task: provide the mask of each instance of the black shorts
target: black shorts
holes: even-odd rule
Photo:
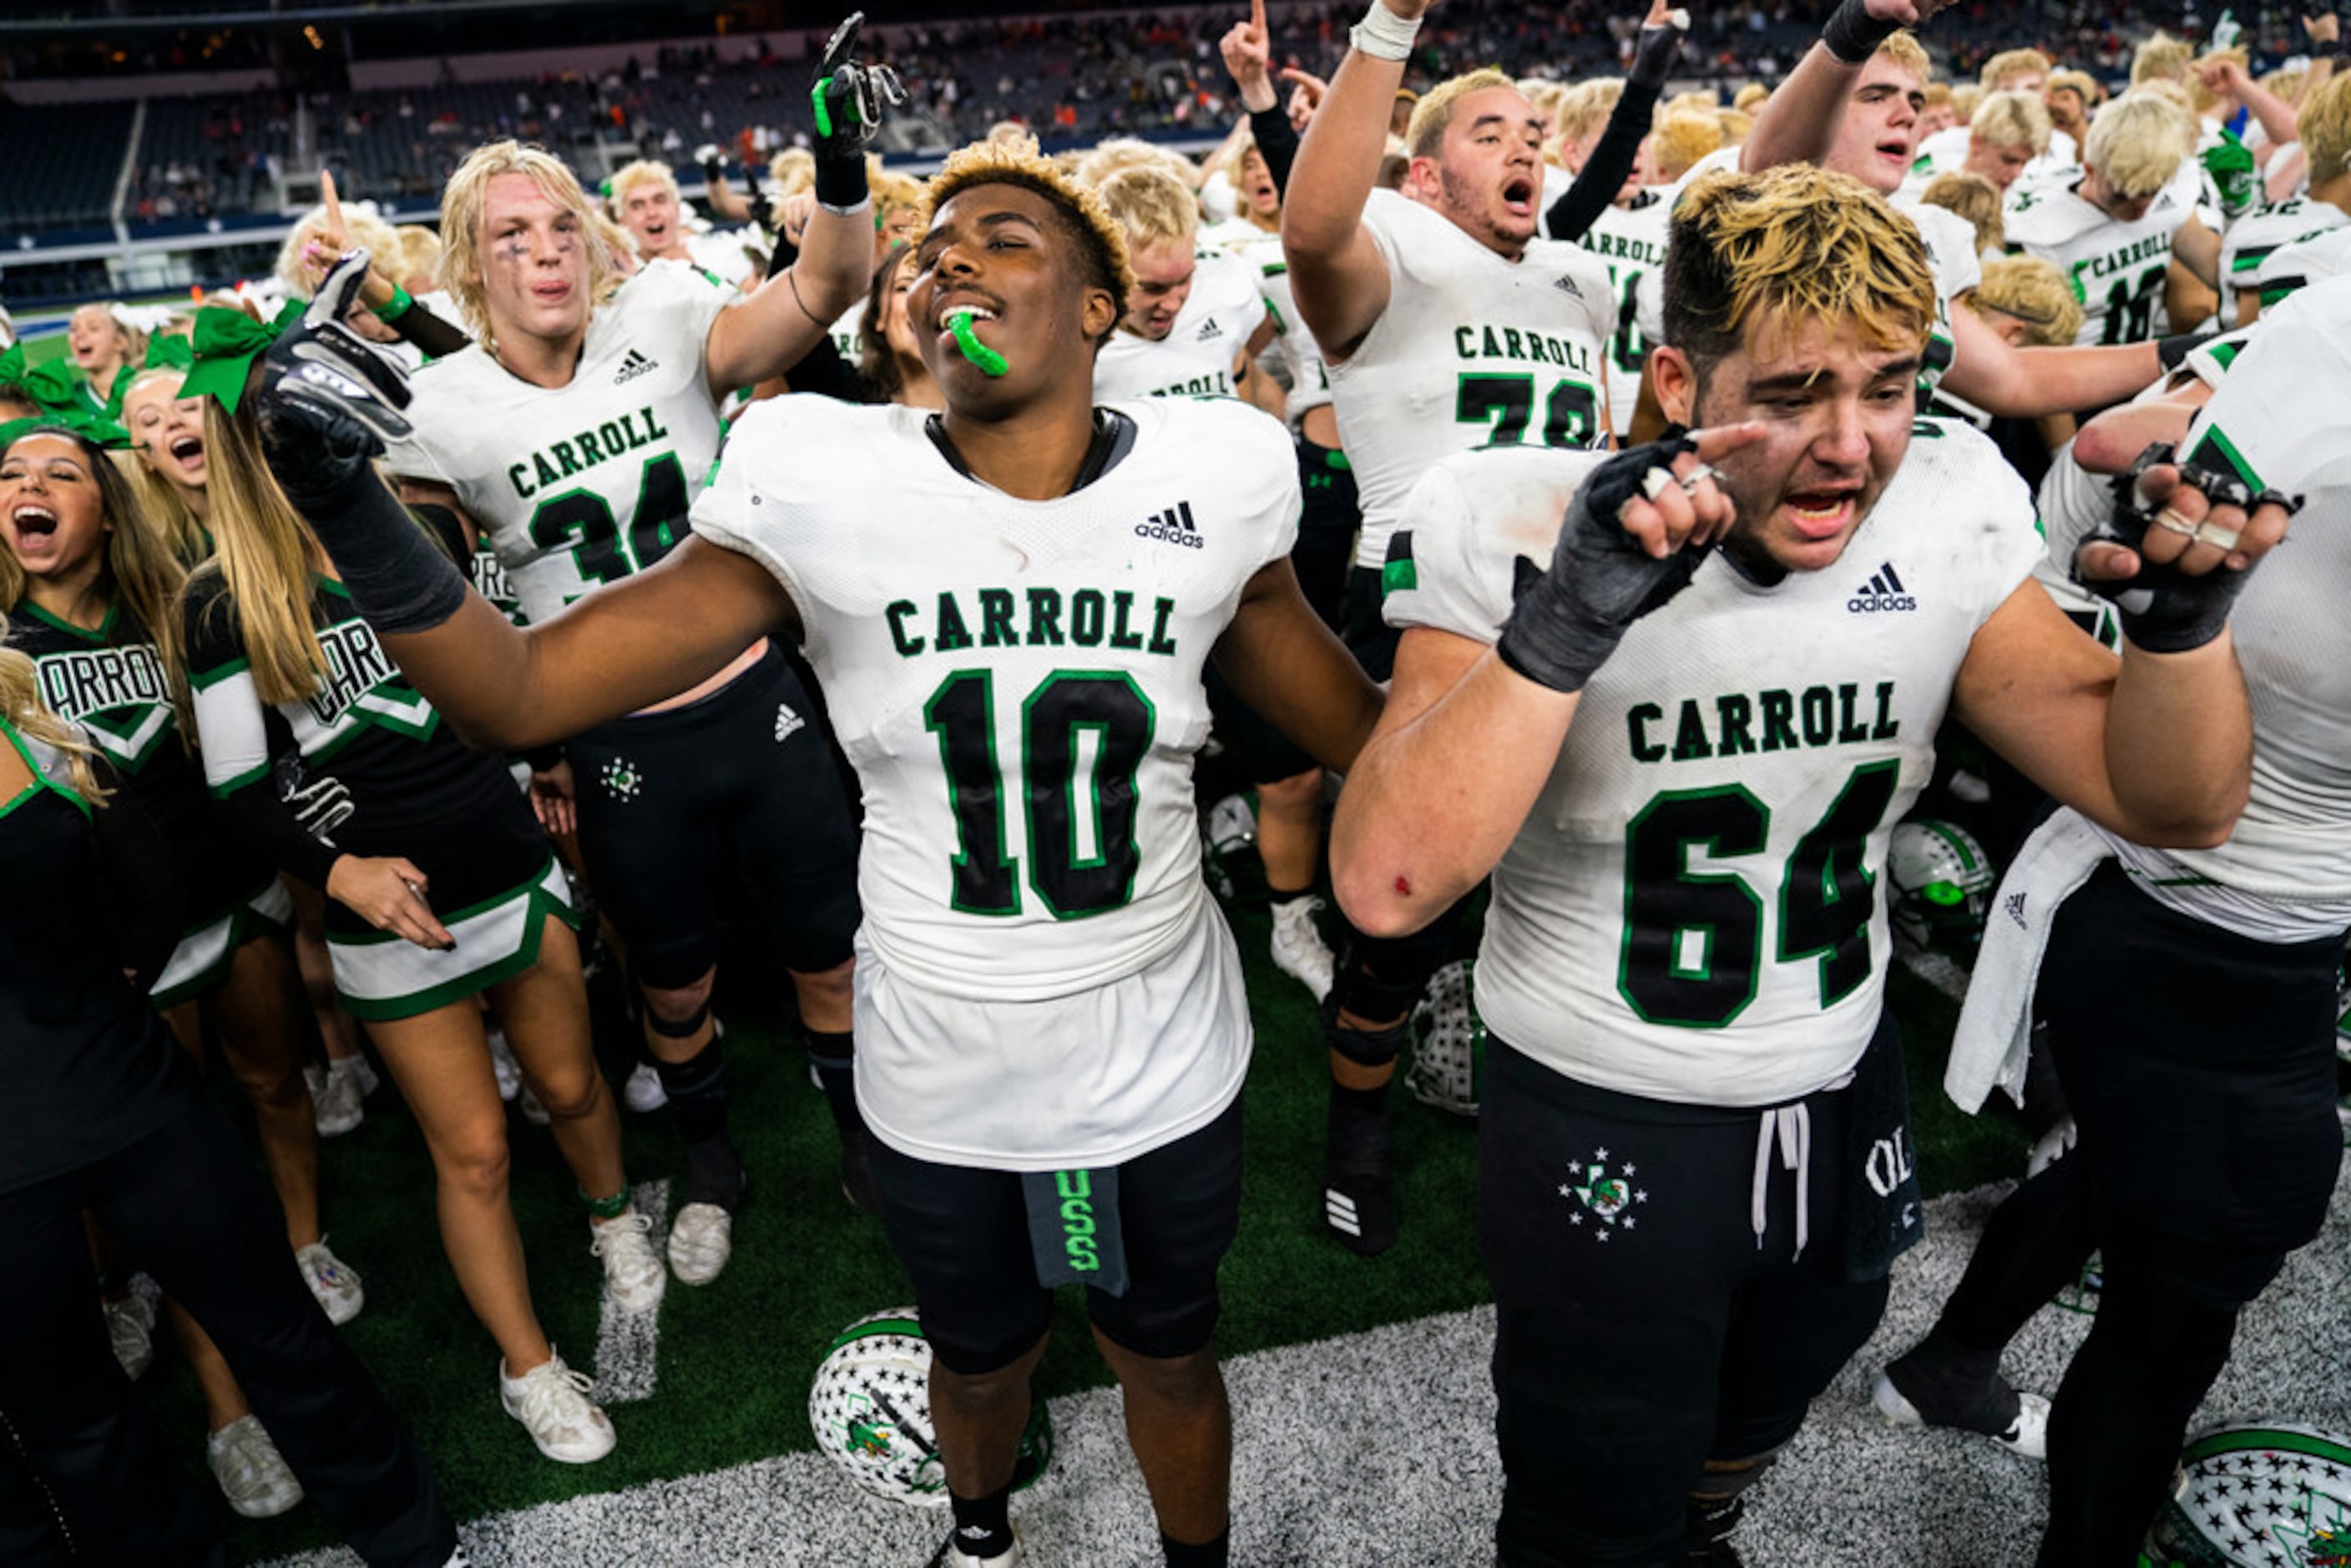
[[[815,706],[780,651],[771,648],[764,660],[717,692],[686,706],[601,725],[566,743],[577,786],[580,852],[598,897],[627,946],[630,968],[641,984],[664,990],[685,987],[710,971],[717,960],[717,905],[722,880],[739,873],[779,941],[784,965],[797,973],[819,973],[848,960],[861,914],[856,889],[857,825]]]
[[[2335,972],[2343,950],[2339,937],[2282,946],[2246,938],[2157,904],[2112,861],[2064,904],[2051,930],[2036,995],[2089,1173],[2101,1247],[2135,1255],[2173,1288],[2219,1308],[2250,1302],[2275,1275],[2285,1255],[2317,1236],[2333,1194],[2344,1142],[2335,1107]]]
[[[1384,593],[1383,575],[1380,570],[1356,565],[1350,571],[1346,594],[1343,640],[1368,676],[1382,683],[1391,678],[1401,632],[1384,622],[1382,612]]]
[[[1034,1346],[1050,1326],[1052,1294],[1038,1281],[1021,1177],[1017,1173],[932,1163],[875,1143],[872,1169],[891,1245],[912,1278],[925,1333],[939,1361],[957,1373],[977,1376],[1009,1364]],[[1118,1166],[1119,1218],[1123,1233],[1130,1283],[1121,1297],[1088,1289],[1089,1319],[1106,1338],[1135,1354],[1162,1359],[1190,1355],[1209,1344],[1218,1315],[1217,1270],[1238,1229],[1242,1113],[1238,1099],[1207,1126]]]
[[[1299,533],[1290,556],[1303,596],[1322,619],[1335,631],[1340,630],[1353,550],[1361,519],[1355,477],[1343,453],[1301,437],[1296,441],[1302,499]]]
[[[1811,1124],[1808,1176],[1784,1167],[1776,1135],[1762,1183],[1763,1231],[1754,1226],[1763,1111],[1672,1104],[1579,1084],[1489,1038],[1486,1092],[1480,1106],[1478,1197],[1481,1248],[1497,1299],[1497,1431],[1506,1479],[1499,1542],[1504,1564],[1646,1565],[1679,1560],[1687,1494],[1708,1461],[1765,1455],[1794,1437],[1809,1405],[1876,1328],[1887,1295],[1886,1281],[1848,1283],[1842,1254],[1850,1092],[1821,1091],[1800,1102]],[[1797,1252],[1799,1191],[1807,1217],[1805,1243]]]

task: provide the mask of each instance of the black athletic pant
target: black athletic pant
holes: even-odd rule
[[[457,1540],[422,1452],[306,1287],[287,1242],[281,1210],[233,1128],[213,1106],[191,1095],[185,1112],[143,1140],[83,1168],[0,1197],[0,1233],[9,1237],[7,1276],[0,1295],[0,1534],[9,1562],[42,1562],[66,1531],[78,1563],[162,1568],[227,1563],[204,1500],[114,1359],[93,1284],[82,1208],[94,1209],[120,1245],[210,1333],[286,1460],[332,1525],[374,1568],[442,1568]]]

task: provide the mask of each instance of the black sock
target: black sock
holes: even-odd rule
[[[688,1176],[685,1203],[713,1203],[732,1212],[740,1208],[747,1180],[739,1157],[727,1139],[723,1135],[686,1145]]]
[[[1227,1568],[1229,1552],[1229,1527],[1209,1542],[1196,1544],[1181,1543],[1161,1531],[1160,1540],[1167,1568]]]
[[[690,1145],[726,1135],[726,1100],[722,1044],[715,1035],[694,1057],[681,1063],[656,1060],[656,1066],[682,1138]]]
[[[1008,1484],[976,1500],[950,1492],[950,1500],[955,1521],[955,1545],[967,1554],[983,1559],[1006,1553],[1015,1542],[1008,1519],[1008,1500],[1012,1490]]]
[[[826,1031],[804,1030],[810,1064],[814,1068],[836,1127],[846,1136],[863,1130],[863,1124],[856,1105],[853,1081],[853,1033],[850,1031]]]
[[[1386,1169],[1390,1143],[1386,1107],[1389,1083],[1361,1089],[1345,1087],[1335,1082],[1331,1084],[1326,1125],[1328,1155],[1334,1170],[1360,1174]]]
[[[1268,897],[1270,904],[1277,905],[1285,904],[1310,896],[1313,891],[1312,883],[1294,890],[1283,890],[1273,887],[1270,883],[1268,888]]]

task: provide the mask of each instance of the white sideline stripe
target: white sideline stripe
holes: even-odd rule
[[[1225,1366],[1236,1426],[1233,1561],[1263,1568],[1377,1563],[1463,1564],[1490,1562],[1500,1479],[1490,1437],[1492,1309],[1479,1308],[1235,1358]],[[2005,1185],[1930,1201],[1928,1238],[1898,1264],[1885,1324],[1815,1405],[1805,1429],[1751,1499],[1738,1544],[1750,1562],[1810,1568],[1969,1568],[2030,1558],[2047,1506],[2043,1469],[1976,1436],[1893,1427],[1870,1402],[1878,1367],[1926,1333]],[[942,1513],[869,1498],[818,1453],[803,1452],[487,1517],[463,1526],[466,1548],[478,1568],[708,1568],[775,1563],[880,1568],[926,1562],[949,1525]],[[2297,1255],[2241,1321],[2232,1360],[2193,1423],[2302,1421],[2337,1430],[2351,1428],[2351,1315],[2339,1308],[2351,1288],[2351,1210],[2341,1186],[2325,1234]],[[1057,1456],[1046,1478],[1013,1500],[1026,1568],[1087,1568],[1157,1560],[1156,1537],[1139,1475],[1126,1449],[1117,1393],[1103,1388],[1052,1399]],[[2020,1388],[2051,1391],[2091,1320],[2053,1308],[2030,1322],[2003,1363]],[[794,1408],[805,1401],[807,1368],[770,1365],[745,1391]],[[272,1568],[348,1568],[357,1558],[341,1547],[282,1560]]]
[[[596,1401],[605,1406],[641,1401],[652,1396],[657,1382],[659,1339],[659,1311],[632,1312],[620,1307],[607,1289],[602,1294],[594,1375]],[[650,1237],[655,1257],[666,1267],[664,1242],[669,1184],[665,1178],[636,1184],[631,1196],[634,1207],[651,1222]]]

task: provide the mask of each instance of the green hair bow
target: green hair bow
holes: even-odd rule
[[[302,300],[290,301],[272,323],[263,324],[239,309],[209,306],[196,312],[191,343],[192,365],[180,392],[183,397],[212,395],[230,413],[237,410],[254,360],[269,349],[288,324],[298,319],[306,306]]]

